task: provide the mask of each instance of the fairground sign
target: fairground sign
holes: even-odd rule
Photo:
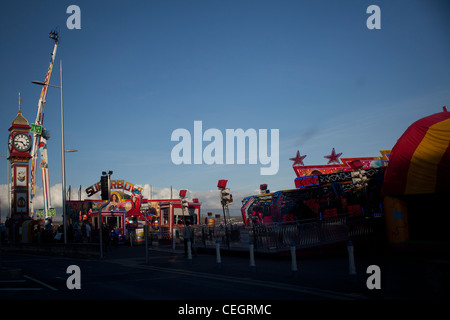
[[[143,192],[143,188],[142,187],[126,181],[124,180],[111,180],[110,182],[111,186],[111,190],[116,190],[121,192],[124,194],[128,194],[130,195],[134,192],[132,191],[139,190],[141,194]],[[99,182],[85,189],[87,196],[90,197],[100,191],[101,191],[101,183],[99,180]]]

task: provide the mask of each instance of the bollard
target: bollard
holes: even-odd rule
[[[133,247],[133,232],[130,230],[128,230],[129,234],[130,242],[130,247]]]
[[[103,250],[102,235],[102,227],[99,223],[99,236],[100,252],[100,257],[102,260],[103,256]]]
[[[148,259],[149,261],[148,256],[148,224],[146,224],[144,225],[145,241],[145,254],[146,264],[148,264]]]
[[[218,269],[221,269],[222,267],[220,251],[220,241],[218,240],[216,240],[216,265]]]
[[[291,267],[292,273],[294,277],[298,277],[298,273],[296,257],[296,247],[294,242],[291,242],[290,250],[291,252]]]
[[[189,264],[192,264],[192,252],[191,243],[191,239],[187,239],[187,246],[188,256],[188,260]]]
[[[173,229],[172,232],[172,239],[173,239],[172,243],[173,241],[172,245],[172,249],[175,250],[176,246],[176,238],[175,240],[176,236],[176,229]]]
[[[349,240],[348,243],[347,247],[349,260],[349,275],[350,281],[355,282],[356,280],[356,271],[354,257],[354,249],[353,244],[351,240]]]
[[[256,272],[256,268],[254,256],[254,246],[252,241],[249,242],[250,261],[250,271],[252,272]]]

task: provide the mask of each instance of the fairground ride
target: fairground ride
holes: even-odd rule
[[[51,206],[50,188],[48,167],[47,144],[47,140],[49,139],[49,135],[43,127],[45,102],[55,59],[57,49],[59,40],[59,35],[57,31],[51,31],[48,37],[54,40],[54,46],[49,65],[38,103],[38,109],[35,123],[32,126],[32,132],[34,132],[31,156],[31,181],[30,212],[33,213],[33,203],[35,199],[36,191],[36,178],[38,150],[41,158],[40,167],[42,171],[43,191],[44,207],[45,217],[48,217]]]

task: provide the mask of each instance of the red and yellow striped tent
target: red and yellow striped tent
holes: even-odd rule
[[[398,140],[391,153],[388,166],[385,175],[383,187],[383,191],[385,195],[427,194],[432,193],[450,192],[450,113],[444,108],[444,112],[437,113],[418,120],[410,126]]]
[[[421,213],[441,212],[442,199],[441,194],[450,192],[450,113],[444,108],[444,112],[437,113],[418,120],[410,126],[398,140],[391,152],[383,183],[384,207],[388,240],[393,243],[404,242],[410,239],[411,228],[415,229],[415,234],[422,233],[417,237],[423,237],[423,229],[432,229],[434,234],[443,234],[436,225],[431,223],[426,226],[424,224],[434,220],[420,218]],[[425,197],[434,197],[430,201],[419,201]]]

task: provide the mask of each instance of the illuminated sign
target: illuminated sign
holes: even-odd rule
[[[143,192],[143,188],[132,183],[128,182],[124,180],[110,180],[111,188],[111,190],[115,189],[116,190],[122,191],[124,193],[132,194],[134,190],[138,190],[142,193]],[[85,189],[87,196],[90,197],[100,191],[101,191],[101,183],[99,180],[99,182]]]

